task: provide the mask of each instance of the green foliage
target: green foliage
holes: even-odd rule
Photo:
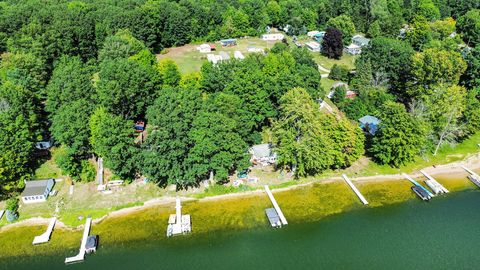
[[[140,56],[139,54],[145,54],[145,46],[142,42],[135,38],[129,30],[121,30],[114,35],[107,37],[103,44],[102,48],[99,52],[98,58],[100,62],[108,60],[114,60],[120,58],[125,58],[132,57],[136,58],[135,55]]]
[[[414,160],[415,156],[419,154],[424,144],[426,136],[426,131],[420,122],[407,112],[403,104],[387,101],[382,107],[380,117],[381,122],[378,130],[373,140],[371,148],[369,150],[375,159],[382,164],[388,164],[395,167],[398,167]]]
[[[420,0],[416,9],[416,13],[419,15],[424,17],[430,21],[432,21],[440,18],[441,17],[439,8],[436,6],[432,0]]]
[[[336,104],[338,104],[338,106],[344,102],[346,94],[347,88],[344,86],[342,85],[335,88],[334,87],[334,92],[331,100]]]
[[[480,87],[480,76],[477,75],[480,74],[480,46],[478,46],[473,49],[466,55],[465,60],[467,63],[467,68],[465,72],[462,76],[462,84],[466,86],[467,88],[471,89],[475,88]]]
[[[474,134],[480,130],[480,88],[472,89],[472,90],[468,91],[466,98],[466,105],[462,120],[460,121],[464,123],[463,130],[463,136],[467,137]]]
[[[18,211],[19,205],[19,199],[16,197],[12,197],[14,198],[11,198],[6,201],[6,205],[5,209],[15,213]]]
[[[179,83],[181,79],[181,75],[178,69],[178,67],[173,60],[167,59],[165,59],[159,62],[157,67],[159,72],[162,84],[173,87],[178,86]]]
[[[342,35],[342,32],[335,28],[330,27],[326,29],[326,33],[322,41],[322,47],[321,51],[323,55],[327,56],[329,58],[340,59],[340,58],[343,54],[343,45],[344,39]]]
[[[413,22],[410,26],[406,33],[406,40],[411,44],[413,48],[419,51],[428,43],[432,40],[432,31],[429,24],[425,17],[419,16],[414,18]]]
[[[94,181],[96,176],[96,169],[94,165],[87,160],[82,160],[81,165],[82,170],[80,174],[80,179],[85,182]]]
[[[114,114],[119,115],[125,119],[134,119],[146,111],[147,106],[151,103],[156,94],[157,89],[159,84],[157,79],[157,75],[153,67],[146,67],[135,61],[119,58],[114,60],[106,60],[100,64],[99,80],[97,83],[97,94],[99,104],[103,106],[110,112]]]
[[[300,88],[294,88],[283,96],[281,100],[280,117],[273,127],[273,134],[275,150],[278,155],[278,166],[287,166],[294,170],[296,176],[312,175],[331,167],[336,168],[348,166],[354,161],[359,158],[363,151],[363,135],[358,127],[344,119],[338,119],[329,114],[322,114],[319,109],[318,104],[314,102],[305,90]]]
[[[90,123],[89,121],[91,135],[90,142],[91,143],[93,152],[99,156],[104,158],[105,162],[105,167],[109,168],[116,174],[125,179],[133,179],[137,169],[135,159],[137,154],[137,150],[134,144],[133,129],[133,122],[124,119],[120,116],[115,115],[108,112],[103,108],[101,107],[96,109],[90,118]]]
[[[473,46],[477,46],[480,42],[480,9],[472,9],[458,19],[457,26],[457,31],[462,34],[463,39],[468,45]]]
[[[333,80],[337,80],[347,82],[349,81],[349,69],[348,67],[344,65],[340,65],[334,64],[329,74],[329,78]]]
[[[345,46],[349,45],[352,42],[352,38],[356,31],[354,23],[353,23],[351,18],[347,15],[341,15],[331,19],[327,22],[326,26],[329,27],[335,28],[341,31],[342,35],[343,45]]]
[[[74,151],[67,147],[63,146],[55,150],[53,157],[55,164],[62,170],[62,174],[70,176],[73,180],[78,180],[81,172],[82,171],[80,158],[76,156]]]
[[[382,36],[382,32],[379,21],[374,21],[369,27],[367,32],[367,36],[371,38],[376,38]]]

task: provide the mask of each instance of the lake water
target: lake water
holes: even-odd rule
[[[73,256],[71,251],[53,256],[18,257],[14,259],[5,259],[0,262],[0,269],[117,269],[283,269],[480,269],[480,191],[468,190],[433,199],[428,203],[417,200],[383,207],[355,209],[349,212],[328,217],[316,222],[291,224],[281,229],[274,230],[266,227],[233,231],[219,231],[206,234],[194,234],[167,239],[159,239],[148,242],[131,242],[119,244],[102,244],[96,254],[88,255],[85,262],[66,266],[63,262],[66,255]]]

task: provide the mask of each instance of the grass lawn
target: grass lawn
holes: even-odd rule
[[[168,53],[164,54],[157,54],[157,60],[166,59],[173,59],[179,67],[180,71],[184,74],[200,71],[201,67],[207,60],[207,53],[199,53],[196,48],[200,44],[190,44],[185,46],[170,48],[168,49]],[[215,44],[217,50],[210,53],[218,55],[221,50],[229,53],[233,60],[234,51],[241,51],[245,56],[249,54],[248,49],[249,46],[264,49],[273,47],[274,44],[280,41],[264,41],[260,38],[256,37],[250,37],[248,38],[241,38],[237,39],[237,46],[229,47],[222,47],[219,42],[209,43],[210,44]]]
[[[320,82],[321,84],[321,85],[325,91],[326,94],[328,94],[334,83],[338,82],[328,78],[322,78]]]
[[[55,163],[52,158],[43,163],[37,170],[36,168],[34,175],[34,179],[40,179],[59,178],[63,177],[61,170]]]
[[[319,53],[316,53],[312,52],[313,59],[314,59],[316,63],[324,67],[325,68],[330,70],[333,66],[334,64],[347,66],[350,69],[354,69],[354,65],[355,61],[358,57],[359,56],[348,55],[350,54],[345,54],[338,60],[334,59],[330,59],[324,56]]]

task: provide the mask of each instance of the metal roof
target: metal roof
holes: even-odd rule
[[[47,180],[26,181],[25,184],[25,188],[23,192],[22,193],[22,197],[29,196],[34,196],[43,195],[48,186],[49,182],[54,182],[54,180],[52,179]]]

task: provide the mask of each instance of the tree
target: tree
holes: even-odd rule
[[[99,156],[105,158],[105,167],[109,168],[117,175],[126,179],[133,179],[137,170],[138,161],[136,160],[137,150],[134,145],[133,128],[133,122],[126,120],[119,116],[109,113],[106,109],[99,107],[92,114],[89,121],[91,137],[90,140],[93,152]]]
[[[38,135],[38,117],[36,113],[36,106],[32,104],[33,94],[21,86],[6,81],[0,87],[0,138],[0,168],[0,192],[15,188],[18,184],[28,179],[31,171],[30,163],[34,148],[34,143]]]
[[[96,85],[98,98],[99,103],[112,113],[121,116],[125,119],[134,119],[145,113],[147,107],[155,97],[158,86],[158,82],[156,73],[154,69],[146,67],[134,61],[120,58],[115,60],[106,60],[100,64],[99,80]]]
[[[427,20],[432,21],[439,19],[441,17],[439,8],[436,6],[432,0],[420,0],[416,9],[416,13],[421,16],[425,17]]]
[[[188,133],[188,136],[192,143],[193,147],[189,149],[186,163],[189,165],[191,177],[198,180],[208,179],[209,173],[213,172],[217,180],[224,182],[230,174],[236,169],[242,170],[248,168],[249,164],[249,157],[247,153],[247,145],[236,131],[236,121],[220,113],[202,112],[196,117],[192,123],[192,127]]]
[[[464,15],[459,18],[456,26],[458,32],[462,34],[463,40],[469,45],[474,47],[480,44],[480,9],[474,9],[469,11]]]
[[[465,72],[463,74],[461,80],[463,85],[470,89],[480,87],[480,76],[477,75],[480,74],[480,46],[474,48],[466,55],[465,60],[467,63],[467,68]]]
[[[139,53],[146,49],[145,45],[139,40],[132,36],[131,32],[127,30],[121,30],[114,35],[107,37],[104,42],[102,48],[99,52],[98,60],[101,62],[108,60],[114,60],[120,58],[127,58]]]
[[[423,96],[424,98],[427,110],[428,120],[432,127],[432,132],[433,142],[436,144],[434,154],[435,155],[443,144],[448,143],[454,143],[461,134],[460,119],[465,109],[465,102],[466,92],[465,88],[455,85],[442,84],[435,87],[431,94]]]
[[[46,110],[51,113],[55,113],[60,107],[69,103],[80,99],[84,99],[90,103],[94,103],[95,90],[93,87],[92,78],[93,68],[82,63],[79,57],[70,57],[64,56],[57,61],[57,62],[51,78],[46,89],[47,95],[46,106]]]
[[[333,80],[337,80],[341,81],[348,82],[349,71],[348,67],[344,65],[340,65],[334,64],[331,69],[331,70],[329,74],[329,78]]]
[[[361,131],[358,127],[347,120],[335,118],[333,115],[321,113],[317,103],[315,103],[304,89],[298,88],[294,88],[286,93],[281,100],[279,120],[274,123],[273,128],[273,142],[275,146],[275,150],[278,155],[278,165],[283,167],[288,166],[294,171],[297,177],[316,174],[328,168],[339,168],[348,166],[363,153],[363,137]]]
[[[148,130],[149,135],[146,141],[142,146],[142,150],[141,157],[143,161],[142,173],[160,185],[175,184],[179,186],[190,186],[195,184],[196,180],[191,173],[191,169],[186,162],[189,150],[192,146],[192,142],[188,135],[193,122],[198,112],[203,105],[200,91],[194,88],[167,88],[162,89],[162,90],[152,106],[148,108],[146,117],[151,128]]]
[[[465,101],[466,101],[465,110],[462,117],[461,122],[464,124],[463,129],[463,136],[469,136],[474,134],[480,130],[480,88],[473,89],[468,92]]]
[[[430,93],[433,89],[428,87],[437,84],[447,84],[451,85],[458,84],[460,77],[466,69],[467,65],[460,54],[456,52],[434,49],[427,49],[423,52],[415,54],[412,59],[412,66],[411,70],[414,86],[409,92],[414,96],[420,95],[424,92]]]
[[[419,154],[425,142],[426,135],[425,130],[420,122],[407,112],[403,104],[388,101],[382,106],[380,118],[381,122],[372,143],[370,151],[376,161],[382,164],[388,164],[395,167],[398,167],[414,160],[415,156]]]
[[[413,22],[410,27],[406,33],[406,40],[411,44],[413,48],[419,51],[428,43],[432,40],[432,31],[428,22],[425,18],[426,17],[418,16],[414,18]]]
[[[340,30],[342,34],[343,45],[346,46],[348,45],[352,42],[352,38],[356,31],[355,26],[352,21],[350,17],[347,15],[341,15],[336,17],[329,20],[326,25],[328,30],[328,28],[334,28]]]
[[[327,30],[322,42],[322,54],[328,57],[329,58],[340,59],[343,53],[343,41],[342,32],[335,28],[328,27]]]
[[[369,27],[367,33],[368,37],[372,38],[376,38],[382,36],[382,31],[380,25],[378,21],[374,21]]]
[[[181,75],[178,69],[178,67],[173,60],[167,59],[166,59],[159,61],[157,67],[159,72],[162,84],[173,87],[178,85],[181,79]]]

